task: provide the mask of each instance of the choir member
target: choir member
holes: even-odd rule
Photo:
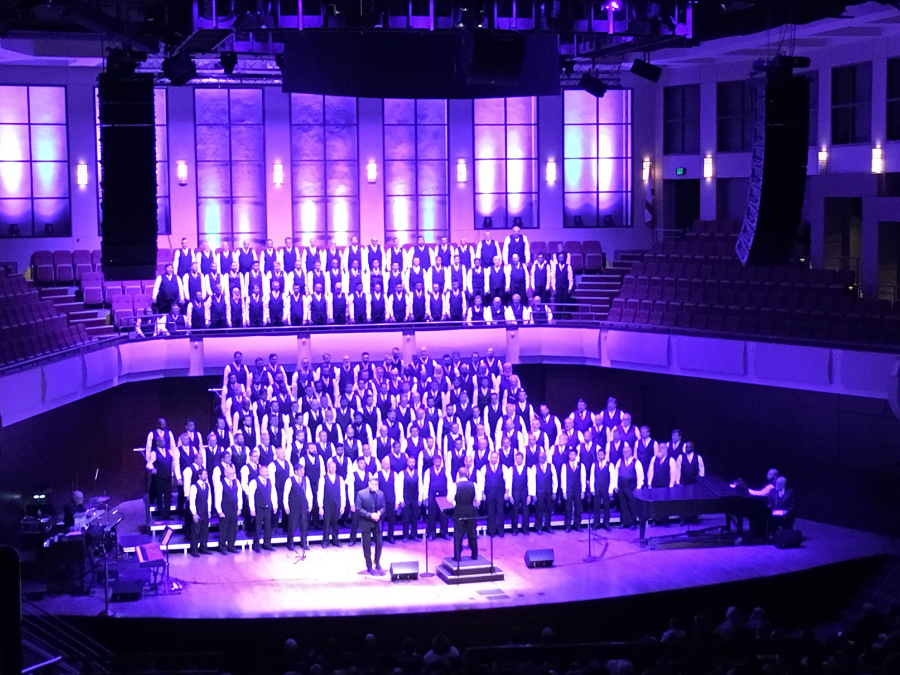
[[[190,555],[194,557],[213,553],[208,550],[209,526],[210,513],[212,509],[211,491],[208,481],[208,473],[206,468],[200,468],[197,481],[191,485],[190,491],[189,506],[192,517],[190,536]]]

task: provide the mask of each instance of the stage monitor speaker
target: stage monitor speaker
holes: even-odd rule
[[[143,589],[144,585],[143,581],[118,581],[110,585],[111,591],[110,602],[130,602],[139,601],[142,597]]]
[[[735,250],[742,263],[750,266],[783,265],[788,261],[796,240],[799,227],[804,196],[808,150],[809,106],[809,78],[803,76],[771,75],[765,79],[752,81],[753,119],[753,141],[748,204]]]
[[[558,37],[552,33],[533,33],[497,30],[474,30],[418,31],[379,29],[372,31],[356,30],[297,31],[284,33],[285,49],[281,65],[284,92],[377,98],[462,99],[520,96],[558,95],[560,90],[559,75]]]
[[[802,531],[796,530],[779,530],[775,532],[773,539],[775,547],[780,549],[795,548],[801,547],[803,539]]]
[[[535,568],[552,567],[554,562],[554,549],[532,549],[526,551],[524,559],[527,568]]]
[[[110,280],[150,279],[156,277],[157,230],[156,138],[155,133],[153,75],[141,74],[126,78],[103,73],[98,78],[98,84],[101,154],[101,251],[104,276]]]
[[[405,561],[403,562],[395,562],[390,565],[390,571],[391,581],[417,580],[419,572],[419,565],[418,561]]]

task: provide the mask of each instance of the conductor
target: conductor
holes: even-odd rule
[[[382,549],[382,528],[379,523],[386,513],[386,505],[383,491],[379,490],[378,473],[369,474],[368,487],[361,490],[356,494],[355,503],[356,513],[359,517],[359,525],[362,536],[362,545],[368,573],[373,574],[371,544],[373,533],[375,541],[374,573],[382,575],[382,568],[380,564]]]
[[[459,470],[454,501],[455,506],[453,515],[454,525],[454,561],[460,561],[463,535],[467,536],[472,559],[478,559],[476,531],[477,504],[476,499],[476,486],[468,474],[468,470],[465,466]]]

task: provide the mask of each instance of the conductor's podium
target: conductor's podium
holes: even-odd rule
[[[499,567],[492,565],[491,561],[480,555],[475,560],[465,554],[459,562],[455,561],[452,557],[445,557],[435,572],[446,583],[452,585],[498,581],[504,580],[504,573]]]

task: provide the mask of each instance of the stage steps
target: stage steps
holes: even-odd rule
[[[458,562],[451,557],[445,557],[436,570],[436,575],[449,585],[456,585],[487,582],[504,581],[504,572],[498,566],[492,566],[490,561],[480,554],[476,560],[469,557],[464,557]]]

